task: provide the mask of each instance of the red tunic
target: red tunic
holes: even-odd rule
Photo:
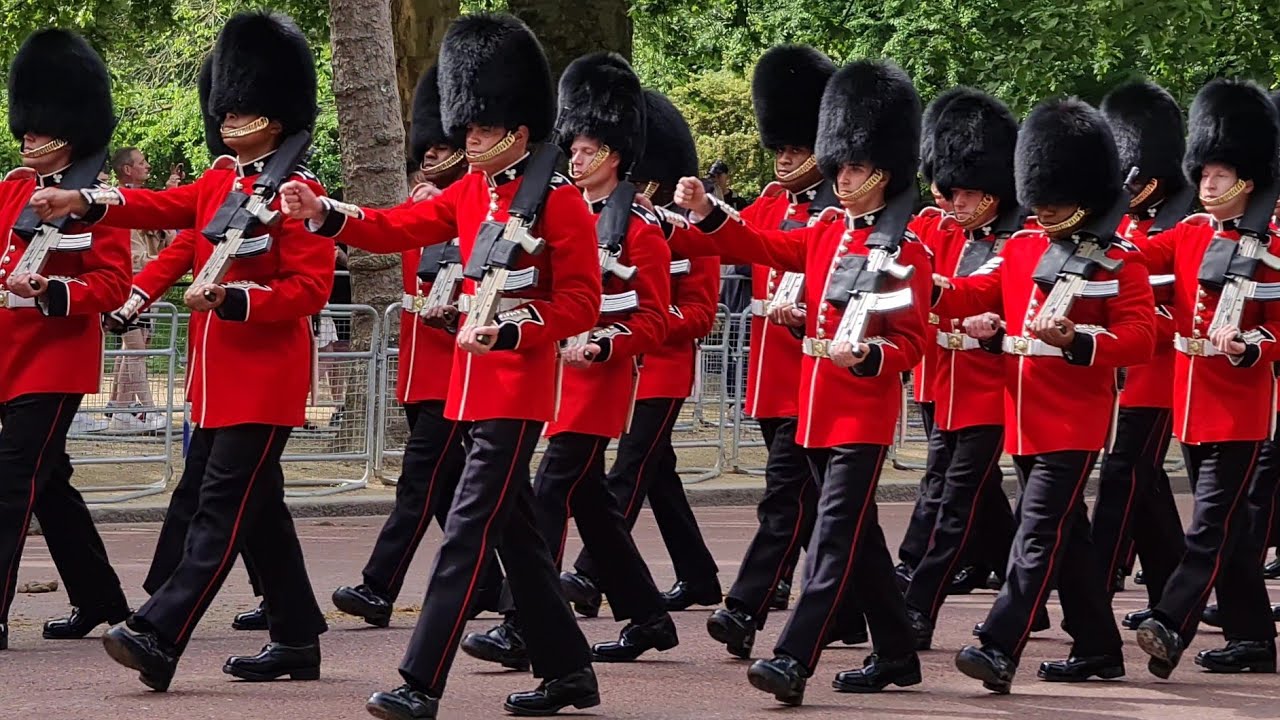
[[[1238,365],[1225,355],[1197,356],[1176,352],[1173,379],[1174,432],[1182,442],[1192,444],[1232,441],[1263,440],[1271,436],[1275,394],[1272,362],[1280,358],[1280,345],[1274,340],[1280,333],[1280,302],[1246,301],[1240,326],[1251,348]],[[1174,273],[1172,312],[1175,331],[1188,340],[1206,340],[1221,293],[1200,285],[1198,278],[1204,252],[1217,232],[1232,241],[1240,238],[1231,222],[1219,231],[1205,215],[1193,217],[1150,240],[1144,252],[1153,274]],[[1260,282],[1280,282],[1280,274],[1260,263],[1255,279]]]
[[[455,347],[445,416],[458,421],[512,419],[548,422],[555,418],[559,397],[558,341],[592,329],[600,311],[601,281],[593,219],[581,195],[562,177],[557,177],[531,234],[545,240],[546,248],[536,256],[522,254],[516,268],[537,267],[537,283],[530,288],[504,294],[505,298],[529,301],[499,315],[500,322],[518,329],[517,347],[476,356]],[[467,174],[433,199],[384,210],[362,209],[353,218],[334,210],[317,233],[338,236],[346,244],[379,253],[402,252],[459,238],[463,262],[470,256],[480,225],[487,220],[507,221],[507,210],[522,181],[527,158],[491,179],[477,170]],[[464,278],[462,293],[473,294],[475,282]]]
[[[100,314],[116,309],[127,299],[131,264],[129,232],[106,228],[95,228],[91,233],[75,223],[68,223],[62,244],[90,243],[87,249],[53,251],[42,273],[50,281],[47,293],[34,301],[20,298],[2,287],[6,277],[24,254],[28,243],[10,231],[38,185],[54,186],[53,175],[38,179],[33,171],[21,170],[0,183],[0,231],[9,239],[0,258],[0,289],[5,299],[5,307],[0,307],[0,334],[4,343],[0,355],[0,403],[31,393],[93,394],[99,392],[104,353]]]
[[[1173,300],[1172,276],[1152,272],[1151,277],[1156,304],[1155,310],[1156,334],[1155,352],[1149,362],[1127,368],[1120,400],[1120,407],[1172,408],[1174,366],[1176,353],[1173,344],[1175,330],[1173,317],[1169,308]],[[1127,215],[1117,231],[1142,251],[1152,242],[1147,233],[1154,222],[1154,217],[1137,220]]]
[[[432,327],[421,321],[416,311],[402,306],[400,313],[400,333],[397,381],[397,396],[402,403],[443,401],[447,398],[450,374],[455,348],[455,336],[443,329]],[[401,253],[401,264],[404,293],[413,298],[424,297],[430,292],[432,283],[421,281],[417,274],[422,248],[412,248]]]
[[[963,230],[954,220],[953,216],[936,207],[927,207],[920,212],[912,225],[913,230],[922,243],[932,251],[954,242],[963,243]],[[928,319],[931,326],[926,332],[926,344],[921,361],[912,370],[912,399],[918,403],[931,403],[936,401],[934,379],[939,371],[940,353],[932,336],[936,334],[932,314]]]
[[[188,333],[189,357],[186,397],[196,424],[207,429],[252,423],[285,426],[302,426],[311,385],[311,361],[315,349],[310,318],[325,307],[333,285],[334,244],[311,233],[298,221],[284,218],[269,231],[270,247],[264,254],[233,259],[222,285],[228,288],[227,301],[213,312],[192,312]],[[221,158],[192,184],[168,190],[119,189],[123,204],[109,206],[102,224],[140,229],[205,228],[234,186],[249,194],[260,163],[240,168],[229,158]],[[156,300],[174,281],[188,272],[200,273],[216,246],[197,232],[183,232],[135,277],[135,286],[150,300]],[[324,190],[309,172],[294,174],[321,194]]]
[[[1100,451],[1107,442],[1117,396],[1116,369],[1146,362],[1152,355],[1154,343],[1154,303],[1146,268],[1134,245],[1121,241],[1109,246],[1107,256],[1125,262],[1115,273],[1098,270],[1091,281],[1118,280],[1118,295],[1107,298],[1076,299],[1068,317],[1076,324],[1079,349],[1070,363],[1064,356],[1004,354],[1005,382],[1005,449],[1013,455],[1032,455],[1067,450]],[[1033,274],[1050,241],[1044,231],[1023,231],[1010,238],[1000,254],[1003,261],[987,274],[952,280],[953,288],[941,292],[934,311],[941,316],[968,316],[990,311],[1003,315],[1009,338],[1027,338],[1024,328],[1047,295],[1033,280]]]

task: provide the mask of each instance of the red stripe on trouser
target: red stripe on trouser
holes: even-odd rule
[[[513,453],[512,462],[510,466],[500,494],[485,524],[472,576],[448,641],[444,647],[451,648],[458,643],[457,637],[466,620],[471,599],[480,576],[480,571],[488,552],[488,536],[491,525],[502,506],[518,463],[520,452]],[[431,688],[437,687],[440,675],[444,671],[449,651],[441,654],[440,661],[430,683]],[[521,448],[528,422],[521,422],[520,432],[515,445],[517,449]]]
[[[440,454],[433,468],[426,492],[422,512],[411,542],[405,549],[402,558],[388,581],[388,588],[395,587],[402,573],[406,571],[408,564],[424,534],[431,515],[431,506],[436,482],[441,468],[448,456],[458,429],[458,423],[451,423],[451,428],[443,450]]]
[[[0,602],[4,605],[0,618],[5,618],[8,614],[12,585],[16,577],[17,565],[21,557],[37,494],[37,479],[45,453],[52,439],[64,406],[66,399],[62,398],[59,402],[54,418],[36,461],[35,467],[30,478],[30,488],[27,506],[23,521],[18,528],[18,540],[5,577],[4,595],[0,595]]]
[[[1113,580],[1116,576],[1122,550],[1127,558],[1132,550],[1136,550],[1132,542],[1125,542],[1126,532],[1129,526],[1137,489],[1139,465],[1148,457],[1148,450],[1153,442],[1159,444],[1163,423],[1153,424],[1149,436],[1142,448],[1141,453],[1133,464],[1129,494],[1121,521],[1107,574],[1104,578],[1104,589],[1108,595],[1112,594],[1110,589]]]
[[[554,559],[557,567],[561,565],[569,527],[569,518],[573,516],[571,507],[573,495],[589,471],[599,448],[602,438],[593,442],[592,449],[582,470],[567,492],[565,500],[565,521],[563,525],[559,543]]]
[[[779,564],[774,579],[769,585],[770,591],[764,595],[763,600],[754,617],[758,619],[765,613],[772,598],[772,589],[776,588],[788,566],[787,559],[791,555],[793,550],[800,539],[800,530],[804,523],[803,520],[806,491],[815,484],[807,481],[801,488],[797,501],[797,513],[792,536],[785,552],[779,559]]]
[[[186,640],[200,609],[209,593],[218,582],[226,567],[235,558],[236,540],[251,491],[271,449],[277,429],[273,426],[261,456],[247,484],[228,539],[227,547],[217,570],[210,579],[180,630],[175,640],[176,645],[181,646]]]
[[[955,552],[946,572],[943,576],[944,580],[939,586],[930,609],[930,617],[935,620],[938,612],[944,600],[951,578],[953,578],[968,542],[978,514],[977,510],[983,501],[984,490],[994,475],[993,471],[998,465],[1000,454],[997,450],[992,457],[982,479],[977,487],[973,496],[961,541]],[[945,493],[945,475],[943,492]]]
[[[1049,562],[1045,572],[1041,587],[1028,614],[1027,624],[1013,652],[1015,658],[1020,655],[1028,639],[1038,611],[1046,601],[1046,596],[1051,586],[1050,582],[1067,520],[1071,517],[1073,508],[1079,500],[1087,481],[1090,469],[1093,464],[1093,453],[1084,464],[1082,473],[1069,503],[1061,515],[1055,535],[1055,539],[1050,549]]]
[[[1257,443],[1249,465],[1239,485],[1237,495],[1232,504],[1223,526],[1222,540],[1215,554],[1213,569],[1200,599],[1194,607],[1202,609],[1207,602],[1209,594],[1213,591],[1221,567],[1222,553],[1231,530],[1232,518],[1236,512],[1241,498],[1246,496],[1261,447],[1261,443]],[[1194,610],[1185,617],[1181,625],[1180,634],[1185,634],[1192,622],[1200,616],[1200,612]]]
[[[637,501],[644,471],[651,456],[659,442],[666,433],[667,424],[678,403],[672,399],[670,407],[665,417],[659,433],[655,436],[638,469],[634,479],[632,495],[624,511],[624,517],[630,517]]]
[[[850,571],[858,550],[858,545],[867,511],[874,499],[875,491],[882,468],[887,446],[882,446],[881,452],[878,458],[874,474],[870,482],[863,503],[852,537],[849,554],[837,590],[836,597],[820,630],[817,643],[806,667],[813,668],[816,664],[818,656],[824,646],[824,640],[827,636],[827,630],[836,612],[840,608]],[[830,478],[825,478],[825,482],[830,482]]]

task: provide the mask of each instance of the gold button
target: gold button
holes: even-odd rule
[[[824,301],[820,303],[819,308],[820,311],[824,311],[829,307],[827,303]]]
[[[825,338],[825,331],[821,328],[820,327],[817,331],[817,337],[820,339]]]
[[[1039,304],[1038,300],[1033,298],[1030,302],[1030,306],[1031,308],[1035,308],[1039,306]]]
[[[1202,287],[1198,292],[1198,296],[1200,297],[1204,297],[1208,294],[1207,293]]]
[[[776,269],[771,269],[770,272],[769,276],[770,280],[772,280],[776,278],[778,273]]]
[[[1203,311],[1207,308],[1206,307],[1203,303],[1198,303],[1196,307],[1197,311]]]
[[[1193,332],[1193,337],[1195,338],[1199,338],[1201,337],[1201,333],[1199,329],[1194,329]]]
[[[1194,315],[1193,321],[1195,324],[1199,324],[1203,323],[1203,319],[1200,315],[1196,315],[1195,317]]]

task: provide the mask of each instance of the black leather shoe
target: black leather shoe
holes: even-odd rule
[[[9,636],[8,625],[5,623],[0,623],[0,651],[8,650]]]
[[[773,695],[778,701],[788,705],[797,706],[802,704],[807,680],[809,673],[796,659],[783,655],[779,655],[771,659],[755,661],[748,670],[748,680],[753,687]]]
[[[997,592],[1001,590],[1005,581],[1004,577],[993,571],[986,577],[986,588]]]
[[[272,642],[264,646],[261,652],[253,656],[230,656],[223,667],[223,672],[245,681],[262,682],[276,680],[286,675],[293,680],[319,680],[321,656],[319,643],[317,641],[306,645],[293,646]]]
[[[665,651],[676,647],[679,643],[676,627],[669,614],[664,613],[643,623],[629,623],[621,632],[618,640],[596,644],[592,648],[594,660],[598,662],[631,662],[650,649]]]
[[[577,613],[586,618],[594,618],[598,616],[602,601],[602,595],[593,580],[581,574],[569,572],[562,572],[559,579],[562,591]]]
[[[684,581],[678,581],[669,591],[662,593],[662,600],[664,608],[667,612],[683,611],[695,605],[704,606],[718,606],[722,600],[722,591],[718,584],[702,587],[696,587]]]
[[[1145,586],[1145,580],[1144,575],[1142,570],[1138,570],[1133,577],[1134,585]]]
[[[354,587],[343,586],[334,591],[332,598],[333,605],[343,612],[363,619],[366,623],[375,627],[384,628],[389,626],[393,608],[392,603],[379,595],[366,585],[362,584]]]
[[[1113,679],[1125,676],[1125,669],[1123,655],[1110,655],[1079,657],[1073,656],[1061,661],[1048,661],[1041,664],[1037,673],[1038,677],[1048,682],[1083,682],[1095,677],[1102,679]]]
[[[955,573],[950,582],[947,589],[947,595],[968,595],[974,590],[984,588],[989,572],[973,566],[965,566]]]
[[[914,653],[906,657],[895,660],[886,660],[873,653],[864,663],[862,668],[839,672],[834,679],[832,685],[837,692],[858,693],[866,693],[879,692],[890,685],[906,687],[922,683],[921,668],[918,655]]]
[[[1137,630],[1141,623],[1153,616],[1153,611],[1150,607],[1139,610],[1130,612],[1125,615],[1122,621],[1122,626],[1128,629]]]
[[[439,700],[406,684],[391,691],[374,693],[366,703],[366,709],[370,715],[385,720],[434,720],[437,716]]]
[[[122,622],[129,616],[130,611],[126,608],[115,611],[106,611],[98,609],[90,609],[72,608],[71,614],[63,618],[52,619],[44,623],[43,630],[43,638],[52,640],[83,639],[99,626],[105,623],[111,625]]]
[[[907,614],[910,625],[915,638],[915,651],[921,651],[930,650],[934,631],[934,624],[928,616],[918,610],[908,607]]]
[[[526,646],[518,629],[510,621],[505,621],[484,633],[468,633],[459,645],[463,652],[475,658],[499,664],[507,668],[520,671],[528,671],[530,664]]]
[[[1148,670],[1158,678],[1167,679],[1177,665],[1184,650],[1181,636],[1156,617],[1151,617],[1141,623],[1137,631],[1137,642],[1141,649],[1149,655]]]
[[[103,636],[104,647],[111,658],[122,665],[139,671],[139,678],[143,684],[158,692],[167,691],[176,669],[178,655],[176,651],[152,632],[137,632],[122,623],[111,627]]]
[[[1120,593],[1125,591],[1126,579],[1126,575],[1122,567],[1116,573],[1112,580],[1110,590],[1112,594]]]
[[[1233,640],[1228,642],[1225,648],[1201,651],[1195,658],[1195,664],[1212,673],[1276,673],[1276,649],[1274,640]]]
[[[783,611],[789,608],[792,585],[789,581],[784,579],[779,581],[771,597],[769,605],[769,609]]]
[[[535,690],[531,691],[512,693],[506,700],[504,707],[509,713],[519,716],[550,716],[569,706],[584,709],[599,705],[600,701],[597,680],[592,668],[588,666],[561,677],[543,680]]]
[[[1277,558],[1264,566],[1263,571],[1264,579],[1272,580],[1273,579],[1280,579],[1280,555]]]
[[[1202,624],[1217,628],[1222,628],[1222,621],[1218,605],[1212,604],[1206,606],[1203,611],[1201,620]]]
[[[753,648],[757,627],[756,621],[744,611],[722,608],[714,611],[707,621],[707,629],[710,636],[718,642],[724,644],[731,655],[743,659],[749,659]]]
[[[269,625],[264,606],[260,603],[258,607],[252,610],[240,613],[233,617],[232,626],[232,630],[243,631],[265,631],[269,629]]]
[[[900,591],[905,593],[910,584],[913,574],[913,570],[905,563],[901,562],[895,566],[895,580]]]
[[[1042,610],[1034,617],[1032,625],[1032,632],[1040,632],[1050,629],[1051,625],[1047,611]],[[984,620],[976,623],[972,630],[973,637],[980,637],[983,631],[985,624]]]
[[[956,667],[965,675],[981,681],[985,689],[998,694],[1008,694],[1017,668],[1016,662],[1002,651],[990,644],[980,647],[969,645],[964,647],[955,658]]]
[[[1272,606],[1272,611],[1273,621],[1280,623],[1280,604]]]

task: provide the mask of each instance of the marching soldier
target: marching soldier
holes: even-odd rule
[[[718,605],[722,598],[714,560],[700,532],[676,468],[677,459],[671,436],[684,401],[691,393],[699,359],[697,343],[710,332],[715,320],[719,282],[719,262],[714,258],[691,259],[673,251],[671,266],[671,304],[665,343],[645,356],[630,427],[619,440],[616,459],[606,478],[632,528],[646,498],[675,568],[676,584],[663,595],[667,611],[682,611],[694,605]],[[686,120],[666,97],[645,89],[646,149],[632,171],[632,180],[654,206],[669,205],[675,185],[681,177],[697,173],[696,148]],[[589,578],[600,577],[599,564],[611,558],[596,558],[584,548],[574,563],[574,573]],[[574,607],[588,618],[598,613],[598,604],[577,596]],[[675,230],[670,225],[663,228],[670,240]]]
[[[760,523],[741,563],[738,576],[725,599],[725,607],[714,612],[707,622],[708,633],[737,657],[750,657],[756,631],[763,628],[778,586],[789,581],[801,549],[811,536],[819,489],[803,451],[796,441],[801,353],[805,311],[798,293],[788,299],[781,294],[803,282],[803,276],[763,264],[752,268],[753,295],[751,337],[744,413],[758,420],[768,453],[764,494],[756,510]],[[809,46],[785,45],[766,50],[755,67],[752,90],[756,116],[763,145],[775,154],[775,179],[741,215],[746,223],[764,230],[792,230],[820,221],[810,210],[827,205],[816,196],[826,188],[813,151],[817,132],[819,106],[826,83],[836,68],[826,56]],[[838,210],[831,206],[829,214],[834,217]]]
[[[523,23],[510,15],[478,13],[454,20],[443,40],[439,62],[442,123],[446,132],[465,148],[472,171],[430,200],[385,210],[365,209],[316,197],[306,185],[291,183],[282,190],[289,215],[308,219],[319,232],[374,251],[395,252],[459,239],[463,263],[478,271],[464,281],[460,323],[445,415],[463,426],[470,447],[418,622],[399,672],[405,683],[392,691],[374,693],[365,706],[373,716],[398,720],[435,717],[476,589],[495,546],[503,561],[535,675],[543,680],[536,690],[509,695],[505,707],[512,713],[548,715],[568,706],[587,708],[600,703],[590,650],[560,590],[553,559],[540,535],[529,480],[529,463],[545,423],[554,419],[558,395],[558,341],[592,330],[599,315],[602,287],[592,218],[580,194],[553,169],[559,153],[543,146],[552,131],[555,95],[547,62],[538,40]]]
[[[1200,652],[1194,662],[1210,672],[1276,672],[1275,626],[1259,560],[1261,552],[1250,526],[1247,496],[1263,441],[1271,434],[1275,388],[1272,362],[1280,358],[1276,337],[1280,332],[1280,304],[1259,301],[1253,293],[1280,279],[1266,247],[1273,243],[1270,216],[1276,197],[1278,132],[1277,109],[1256,84],[1215,79],[1201,89],[1192,106],[1184,169],[1211,218],[1190,220],[1154,238],[1144,252],[1153,272],[1175,274],[1173,306],[1177,355],[1174,370],[1174,430],[1185,449],[1196,501],[1186,536],[1186,550],[1151,615],[1138,626],[1138,645],[1151,656],[1148,667],[1157,677],[1168,678],[1195,635],[1208,595],[1216,587],[1227,647]]]
[[[934,345],[925,356],[936,355],[932,379],[935,401],[932,445],[946,462],[940,505],[925,554],[917,566],[905,595],[919,650],[931,647],[934,626],[951,582],[967,556],[986,554],[977,551],[993,546],[990,556],[1007,558],[1016,523],[1002,488],[1000,461],[1004,431],[1004,368],[998,345],[967,334],[965,327],[1000,321],[995,314],[971,318],[930,316]],[[967,90],[954,94],[937,116],[932,144],[934,183],[953,208],[953,223],[960,232],[932,234],[926,242],[933,251],[935,272],[946,277],[968,277],[993,271],[1004,239],[997,237],[996,221],[1001,211],[1016,208],[1013,152],[1018,130],[1017,120],[1003,103],[978,91]]]
[[[339,609],[377,627],[387,627],[411,561],[434,515],[442,529],[465,462],[464,428],[444,415],[455,348],[457,311],[450,296],[443,305],[432,305],[433,281],[453,282],[449,274],[458,272],[455,241],[425,249],[413,248],[400,253],[404,293],[400,318],[400,358],[396,395],[403,405],[410,430],[393,507],[378,536],[358,585],[337,587],[331,601]],[[437,65],[423,73],[415,90],[409,148],[423,182],[442,190],[462,178],[468,170],[464,151],[442,127]],[[490,563],[473,611],[498,608],[503,577],[497,563]],[[426,184],[414,189],[424,194]]]
[[[635,203],[636,189],[625,179],[643,147],[645,125],[643,96],[638,78],[624,59],[612,53],[593,53],[577,59],[566,68],[559,85],[558,143],[568,151],[570,175],[596,216],[604,291],[600,319],[589,334],[568,340],[561,349],[564,366],[561,408],[545,433],[550,439],[533,482],[542,537],[560,564],[571,515],[586,547],[609,560],[597,566],[597,576],[563,572],[560,580],[566,597],[576,604],[599,606],[601,593],[608,597],[616,620],[628,621],[618,640],[593,646],[594,659],[603,662],[632,661],[650,649],[667,650],[678,645],[677,631],[648,569],[637,549],[624,516],[605,479],[605,450],[610,440],[621,435],[630,419],[642,353],[663,343],[670,299],[670,252],[653,213]],[[465,637],[461,647],[467,654],[513,667],[526,667],[529,662],[519,635],[518,606],[499,628]]]
[[[27,37],[9,68],[9,128],[20,145],[23,167],[10,172],[0,184],[0,217],[7,240],[0,270],[0,330],[5,342],[0,358],[0,561],[4,568],[0,598],[0,651],[9,647],[8,615],[15,596],[20,561],[32,514],[40,521],[46,543],[74,608],[70,616],[45,623],[45,639],[80,639],[102,623],[120,622],[129,612],[127,600],[81,495],[71,484],[72,469],[66,449],[67,435],[84,395],[100,392],[103,340],[98,315],[119,305],[127,295],[131,263],[129,234],[121,230],[69,228],[51,238],[54,244],[43,267],[22,262],[48,239],[22,214],[34,191],[72,181],[74,175],[84,175],[83,187],[93,187],[115,124],[109,75],[100,57],[81,37],[62,30],[45,30]]]
[[[1174,362],[1173,318],[1169,310],[1173,292],[1173,275],[1151,276],[1156,298],[1156,345],[1152,361],[1125,369],[1114,440],[1102,463],[1092,520],[1093,541],[1106,572],[1104,580],[1109,593],[1116,578],[1123,575],[1131,543],[1140,557],[1151,608],[1159,602],[1164,586],[1183,553],[1183,527],[1163,463],[1172,433],[1172,382]],[[1156,225],[1156,217],[1168,205],[1177,204],[1187,183],[1180,166],[1186,143],[1182,111],[1167,91],[1149,82],[1134,82],[1115,88],[1103,100],[1100,109],[1115,134],[1122,171],[1138,167],[1129,211],[1118,232],[1142,251],[1156,234],[1168,228]],[[1133,630],[1150,615],[1149,609],[1128,613],[1122,623]]]
[[[968,316],[995,310],[1005,319],[1005,450],[1013,455],[1022,487],[1018,527],[1004,585],[978,635],[982,646],[966,646],[956,657],[957,668],[995,693],[1008,693],[1037,612],[1056,586],[1074,644],[1068,660],[1042,663],[1038,675],[1048,681],[1080,681],[1095,676],[1111,679],[1125,674],[1120,639],[1092,544],[1082,493],[1099,451],[1107,441],[1116,394],[1115,370],[1147,361],[1154,344],[1153,299],[1146,272],[1134,246],[1114,235],[1119,216],[1113,214],[1121,198],[1119,162],[1112,134],[1098,111],[1077,100],[1042,102],[1026,119],[1017,137],[1015,171],[1018,200],[1034,211],[1043,229],[1013,236],[988,274],[940,280],[943,288],[933,311],[941,317]]]
[[[820,109],[816,151],[824,177],[833,184],[845,214],[843,221],[790,232],[755,229],[710,200],[697,178],[682,179],[675,200],[699,218],[697,225],[724,252],[806,274],[807,313],[797,435],[823,485],[804,586],[794,612],[778,640],[773,659],[756,661],[747,673],[752,685],[787,704],[799,705],[842,604],[851,601],[866,611],[875,651],[860,668],[838,673],[832,685],[841,692],[877,692],[890,685],[909,686],[921,682],[919,658],[877,514],[874,492],[894,432],[902,395],[901,375],[920,360],[929,287],[928,251],[906,231],[910,208],[902,213],[900,228],[878,228],[887,197],[910,201],[919,149],[920,99],[906,74],[887,62],[860,61],[838,70],[826,86]],[[892,276],[887,269],[877,288],[906,295],[908,306],[866,315],[863,337],[832,339],[843,324],[860,316],[844,318],[829,305],[827,288],[872,271],[876,264],[896,255]],[[887,234],[897,249],[866,246],[869,239]],[[849,301],[844,313],[853,314],[873,303]]]
[[[100,214],[105,225],[143,229],[202,228],[223,244],[242,241],[221,282],[197,280],[184,296],[192,312],[192,373],[188,396],[196,424],[186,462],[200,470],[199,497],[180,563],[141,609],[103,636],[108,653],[118,662],[139,672],[141,681],[156,691],[166,691],[191,634],[227,576],[238,548],[260,569],[271,640],[257,656],[229,658],[223,672],[245,680],[318,679],[320,664],[319,635],[327,629],[307,576],[300,545],[284,499],[279,459],[292,427],[302,425],[310,379],[297,368],[309,366],[313,347],[309,318],[325,305],[332,285],[333,244],[307,232],[300,222],[286,220],[264,231],[251,226],[245,235],[219,230],[223,208],[239,208],[232,190],[249,194],[272,173],[297,167],[296,158],[275,159],[286,139],[306,140],[316,114],[314,59],[299,29],[283,15],[244,12],[229,19],[214,48],[210,111],[222,120],[222,138],[238,159],[223,158],[192,184],[164,191],[114,188],[84,191],[43,191],[32,202],[45,216]],[[185,232],[137,277],[130,312],[140,311],[186,270],[200,272],[223,256],[212,240]],[[303,169],[290,174],[317,191],[320,185]],[[273,191],[261,198],[276,206]]]

